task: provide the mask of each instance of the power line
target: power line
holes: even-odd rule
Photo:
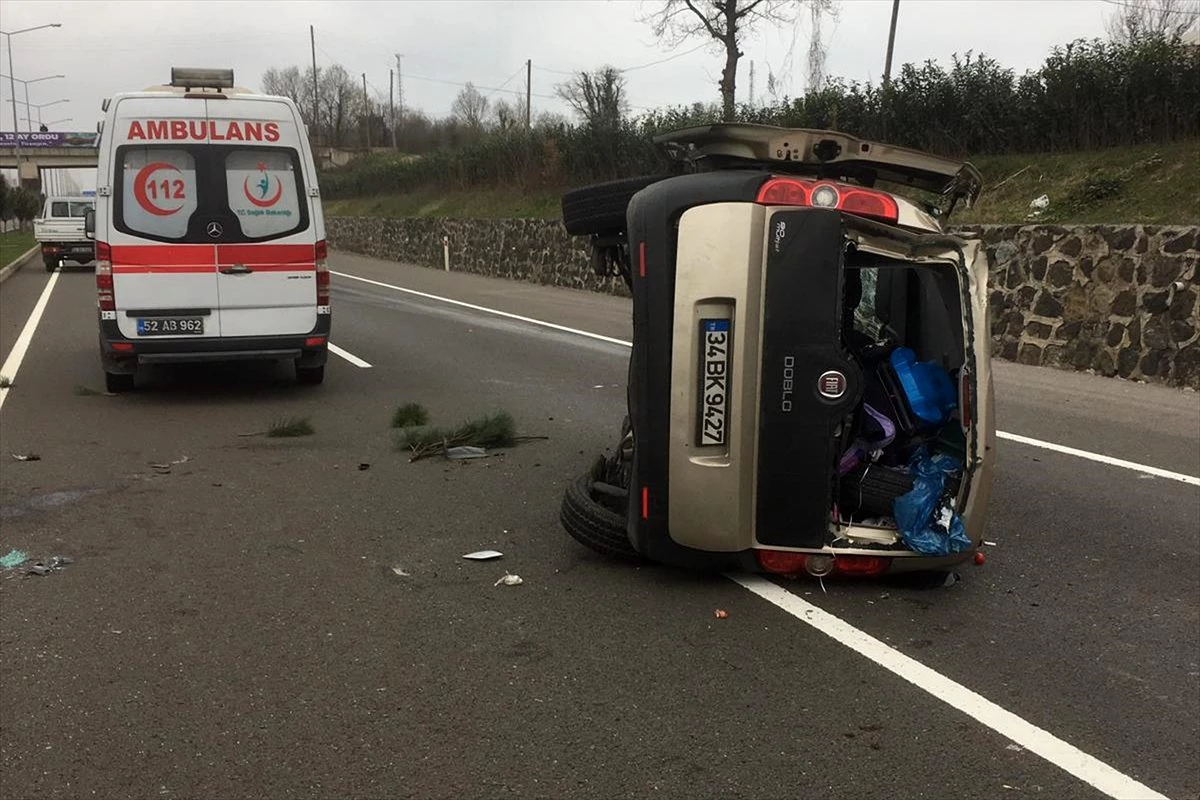
[[[712,45],[713,41],[706,41],[690,49],[667,57],[643,64],[630,67],[620,68],[616,68],[616,72],[623,73],[636,71],[663,64],[689,55]],[[548,73],[572,76],[576,74],[581,70],[567,71],[538,66],[534,64],[533,69]]]
[[[485,97],[489,97],[497,91],[501,91],[506,86],[526,68],[522,66],[507,79],[496,89],[489,92]]]
[[[1164,14],[1195,14],[1195,10],[1185,9],[1171,9],[1160,6],[1147,4],[1142,5],[1125,2],[1121,0],[1101,0],[1107,4],[1140,10],[1145,9]]]

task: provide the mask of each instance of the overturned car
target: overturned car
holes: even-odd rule
[[[945,571],[973,555],[983,539],[995,451],[985,255],[979,242],[946,234],[945,221],[957,203],[972,204],[980,192],[981,176],[972,165],[829,131],[725,123],[677,131],[656,140],[678,165],[675,175],[630,179],[576,189],[563,196],[563,223],[571,235],[590,237],[596,270],[623,276],[632,293],[634,333],[628,380],[628,411],[613,455],[599,458],[565,491],[560,519],[571,537],[601,553],[689,567],[822,576]]]

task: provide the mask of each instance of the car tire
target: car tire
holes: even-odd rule
[[[105,372],[105,384],[107,392],[113,394],[131,391],[135,388],[135,374]]]
[[[563,194],[561,202],[563,223],[568,234],[572,236],[610,234],[622,233],[626,228],[626,212],[631,199],[639,191],[663,179],[663,176],[643,176],[590,185],[569,191]]]
[[[318,385],[323,383],[325,367],[323,365],[314,367],[296,367],[296,374],[298,382],[305,385]]]
[[[640,556],[634,549],[627,536],[625,520],[623,516],[603,506],[592,497],[592,487],[594,480],[594,471],[589,471],[570,483],[564,493],[560,511],[560,521],[567,533],[580,544],[602,555],[628,561],[642,560]]]

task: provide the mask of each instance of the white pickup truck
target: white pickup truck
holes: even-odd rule
[[[85,235],[84,220],[85,213],[96,205],[93,198],[80,196],[51,196],[46,199],[42,215],[34,220],[34,237],[40,244],[46,270],[52,272],[64,261],[70,260],[82,265],[92,262],[95,257],[95,243]]]

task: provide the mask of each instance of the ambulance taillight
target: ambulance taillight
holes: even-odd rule
[[[98,307],[101,311],[115,312],[116,309],[111,257],[111,247],[105,242],[97,241],[95,246],[96,264],[95,273]]]
[[[318,314],[330,314],[330,275],[327,264],[327,244],[325,240],[319,240],[315,245],[316,289]]]

